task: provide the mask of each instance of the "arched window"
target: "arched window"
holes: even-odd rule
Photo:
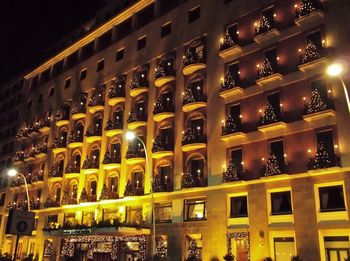
[[[91,159],[94,164],[98,164],[100,160],[99,158],[100,152],[98,148],[96,148],[92,150],[91,155]]]
[[[101,115],[97,115],[94,119],[94,124],[96,132],[97,133],[95,134],[102,135],[102,117]]]
[[[76,154],[75,156],[74,154],[74,166],[76,167],[80,167],[81,161],[81,155],[80,154]]]
[[[136,195],[142,195],[143,193],[143,171],[139,170],[137,171],[132,172],[132,177],[131,175],[132,180],[132,184],[134,188]]]
[[[97,181],[95,180],[91,180],[89,186],[90,186],[89,191],[90,195],[92,196],[96,196],[97,192]]]
[[[70,194],[72,199],[77,199],[78,193],[78,185],[75,183],[71,185],[70,190]]]
[[[122,129],[123,127],[123,110],[120,108],[119,108],[113,112],[113,120],[115,124],[118,129]]]
[[[84,125],[80,122],[76,125],[75,129],[77,137],[78,140],[81,141],[83,140],[84,129]]]
[[[121,155],[120,151],[121,153],[121,144],[119,143],[114,143],[112,144],[111,145],[111,152],[110,150],[112,160],[115,160],[112,162],[120,162]]]
[[[54,201],[58,202],[60,201],[61,193],[61,187],[57,186],[55,189],[54,194]]]
[[[60,132],[60,137],[62,144],[66,144],[67,142],[67,132],[65,129]]]

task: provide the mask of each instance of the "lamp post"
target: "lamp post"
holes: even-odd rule
[[[327,67],[327,74],[331,77],[337,77],[339,80],[342,86],[347,104],[347,106],[349,114],[350,114],[350,101],[349,96],[345,83],[342,78],[341,76],[344,70],[344,66],[340,63],[334,63]]]
[[[136,136],[134,132],[128,131],[126,134],[126,139],[130,141],[137,139],[141,143],[143,147],[145,152],[146,164],[146,168],[148,172],[149,177],[150,189],[151,200],[152,214],[152,247],[151,251],[152,259],[152,261],[155,253],[156,244],[155,235],[156,230],[155,221],[155,212],[154,199],[152,181],[152,176],[149,162],[148,157],[147,149],[145,143],[137,136]]]
[[[28,211],[30,211],[30,205],[29,194],[28,187],[27,183],[26,178],[22,173],[20,173],[15,169],[9,169],[7,173],[8,176],[11,177],[15,177],[17,175],[19,176],[24,180],[26,193],[27,199],[27,203]]]

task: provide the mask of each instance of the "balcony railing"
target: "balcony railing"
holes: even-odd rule
[[[6,211],[15,210],[27,211],[28,209],[28,207],[27,200],[20,200],[17,202],[9,202],[6,208]],[[33,196],[30,200],[30,209],[32,210],[36,210],[40,209],[40,203],[39,199],[34,199]]]
[[[220,92],[222,92],[230,90],[235,88],[238,87],[238,83],[230,73],[228,72],[225,76],[223,82],[221,84]]]
[[[149,87],[149,83],[147,79],[147,72],[141,72],[137,71],[139,72],[135,72],[133,76],[131,81],[130,88],[132,90],[138,88],[147,88]]]
[[[228,115],[227,119],[226,119],[225,123],[223,123],[221,128],[222,130],[222,136],[231,134],[236,133],[241,131],[241,124],[235,121],[231,115]]]
[[[58,110],[55,114],[55,118],[56,122],[64,120],[69,120],[69,115],[70,114],[66,113],[66,109],[62,108]]]
[[[307,43],[304,53],[301,53],[301,49],[300,52],[300,63],[301,65],[315,61],[325,56],[326,52],[326,49],[324,48],[317,48],[311,41]]]
[[[257,78],[258,80],[272,75],[278,72],[276,67],[275,69],[271,62],[268,58],[264,58],[264,60],[262,66],[258,65],[257,68]]]
[[[170,62],[166,63],[164,62],[160,62],[155,70],[154,77],[156,79],[158,79],[162,77],[171,76],[175,76],[175,71],[172,66]]]
[[[263,126],[275,123],[281,121],[282,121],[282,116],[283,114],[280,109],[277,111],[276,112],[272,105],[268,102],[265,109],[264,113],[260,115],[260,126]]]
[[[89,100],[88,103],[88,107],[100,106],[104,106],[104,97],[103,92],[99,92],[94,94],[93,94]]]
[[[67,145],[65,139],[62,137],[56,137],[55,139],[54,137],[53,143],[51,147],[52,149],[61,148],[66,148]]]
[[[167,141],[162,140],[160,136],[158,135],[155,139],[153,143],[152,149],[152,153],[164,151],[172,151],[174,150],[174,146],[170,141],[170,137],[168,137]]]
[[[198,63],[206,63],[205,58],[204,52],[202,52],[196,53],[195,51],[188,49],[185,52],[185,54],[183,60],[183,64],[185,68],[186,66]]]
[[[96,126],[95,124],[92,124],[87,128],[85,136],[87,137],[98,136],[102,136],[102,130],[100,126]]]
[[[22,126],[18,131],[16,135],[16,139],[20,139],[28,137],[29,131],[28,133],[28,128],[25,124],[25,126]]]
[[[63,177],[63,170],[59,170],[57,166],[53,166],[51,167],[50,168],[48,174],[49,178],[59,177]]]
[[[284,159],[284,156],[282,157],[277,158],[275,154],[271,152],[267,160],[266,165],[265,164],[262,168],[262,176],[266,177],[271,176],[282,174],[286,174],[287,172],[287,165]]]
[[[69,143],[83,142],[83,136],[80,132],[78,135],[78,132],[74,130],[72,130],[69,135],[68,138],[68,143],[71,144]]]
[[[60,205],[60,204],[59,200],[52,200],[50,196],[48,196],[48,197],[44,203],[44,207],[47,208],[59,207]]]
[[[82,169],[98,169],[99,167],[99,163],[96,159],[96,161],[92,161],[88,158],[86,158],[83,164]]]
[[[140,185],[139,187],[138,185],[134,186],[130,181],[128,181],[125,187],[124,196],[136,196],[143,195],[144,193],[144,188]]]
[[[174,106],[170,100],[164,100],[161,96],[156,102],[154,106],[153,113],[155,115],[161,113],[167,112],[171,112],[174,113],[175,111],[175,110]]]
[[[109,117],[106,124],[105,129],[105,131],[113,130],[118,129],[123,129],[123,121],[120,119],[113,119],[110,117]]]
[[[194,132],[191,128],[187,128],[184,133],[183,136],[182,141],[182,145],[184,145],[196,143],[206,143],[207,141],[207,140],[206,136],[200,133],[201,134],[194,134]]]
[[[312,13],[313,12],[318,10],[322,10],[322,6],[320,2],[317,0],[309,0],[307,1],[302,1],[300,6],[296,6],[295,11],[297,19],[298,18],[305,16]]]
[[[207,98],[205,94],[203,93],[196,93],[194,94],[192,90],[189,88],[188,87],[185,91],[183,98],[183,105],[184,105],[197,102],[206,102]]]
[[[275,23],[274,19],[268,19],[266,16],[262,15],[258,23],[256,24],[255,25],[255,35],[257,36],[267,32],[275,28]]]
[[[103,164],[120,163],[121,163],[121,156],[119,152],[115,153],[111,153],[109,152],[111,151],[107,150],[104,156],[103,163]]]
[[[25,184],[23,178],[19,176],[17,178],[13,178],[10,183],[9,186],[12,187],[18,187]]]
[[[182,176],[181,184],[182,188],[188,188],[199,187],[203,187],[207,186],[207,179],[204,177],[200,177],[196,171],[196,173],[192,173],[190,169],[187,169],[185,173]]]
[[[234,41],[231,35],[232,34],[226,33],[224,37],[220,42],[220,51],[223,51],[232,47],[235,45],[239,44],[238,43]]]
[[[242,167],[238,166],[231,160],[230,160],[226,170],[223,170],[223,183],[232,182],[242,180],[243,172],[243,171]]]
[[[71,113],[72,115],[80,113],[86,113],[86,106],[85,102],[81,101],[77,101],[72,104]]]
[[[51,117],[49,116],[51,114],[49,113],[48,113],[49,115],[45,116],[46,117],[39,118],[37,122],[38,122],[39,129],[45,128],[45,127],[49,128],[50,127],[50,123]]]
[[[127,122],[130,123],[141,121],[147,121],[147,117],[146,113],[139,113],[137,114],[133,112],[130,112]]]
[[[155,175],[153,179],[152,188],[153,188],[153,192],[171,192],[173,189],[173,184],[169,176],[164,178],[166,179],[162,180],[159,175]]]
[[[74,173],[80,173],[80,166],[77,165],[73,163],[68,163],[66,167],[64,172],[67,174]]]
[[[118,97],[125,97],[125,80],[124,78],[122,79],[118,79],[117,81],[113,81],[110,88],[108,92],[108,98],[110,99]]]
[[[34,170],[31,177],[31,182],[33,183],[43,181],[43,175],[39,173],[39,171],[38,170]]]
[[[307,115],[320,112],[331,109],[334,109],[334,105],[333,100],[329,97],[328,96],[325,98],[322,97],[317,89],[314,89],[311,93],[309,102],[304,104],[304,115]]]
[[[87,194],[86,190],[84,187],[81,193],[79,201],[80,203],[89,202],[96,202],[97,200],[97,196],[95,195]]]
[[[24,151],[20,150],[22,151],[16,151],[15,154],[13,158],[13,162],[25,161],[24,160],[25,156],[24,155]]]
[[[110,189],[104,184],[102,189],[101,194],[99,198],[99,200],[105,200],[114,199],[118,199],[119,197],[119,196],[117,191],[113,191]]]
[[[34,149],[35,153],[35,155],[43,154],[47,154],[47,148],[48,150],[47,144],[46,142],[42,142],[42,143],[37,144]]]
[[[74,205],[78,204],[77,199],[75,198],[62,198],[61,205]]]
[[[324,144],[320,142],[317,147],[317,150],[314,157],[310,158],[309,157],[308,166],[308,170],[313,170],[329,168],[334,167],[341,167],[341,161],[340,156],[333,151],[331,152],[327,151]]]
[[[135,158],[143,158],[145,157],[145,153],[143,149],[141,144],[129,144],[126,154],[126,159]]]

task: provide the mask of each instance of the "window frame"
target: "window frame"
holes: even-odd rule
[[[156,223],[172,223],[172,217],[173,211],[172,202],[168,202],[170,203],[164,203],[156,204],[155,207],[155,211],[160,209],[171,208],[171,219],[157,219],[156,216],[157,216],[155,212],[155,224]]]
[[[207,220],[207,199],[205,198],[194,198],[192,199],[185,199],[184,202],[184,217],[183,217],[185,222],[198,221],[203,221]],[[193,205],[204,205],[203,214],[202,212],[203,216],[202,218],[197,218],[189,217],[189,207]]]
[[[269,224],[278,223],[294,223],[294,211],[293,196],[293,192],[291,187],[282,187],[280,188],[279,188],[267,190],[267,198],[268,204],[267,202],[268,210],[268,222]],[[283,192],[290,192],[291,208],[292,213],[280,214],[272,214],[272,195],[270,194],[276,193],[280,193]]]

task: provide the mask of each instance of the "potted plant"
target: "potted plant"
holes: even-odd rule
[[[222,258],[226,261],[235,261],[235,256],[233,254],[229,252],[230,253],[228,253]]]
[[[291,261],[301,261],[301,258],[298,256],[292,256],[291,259]],[[349,261],[350,261],[350,260],[349,259]]]

